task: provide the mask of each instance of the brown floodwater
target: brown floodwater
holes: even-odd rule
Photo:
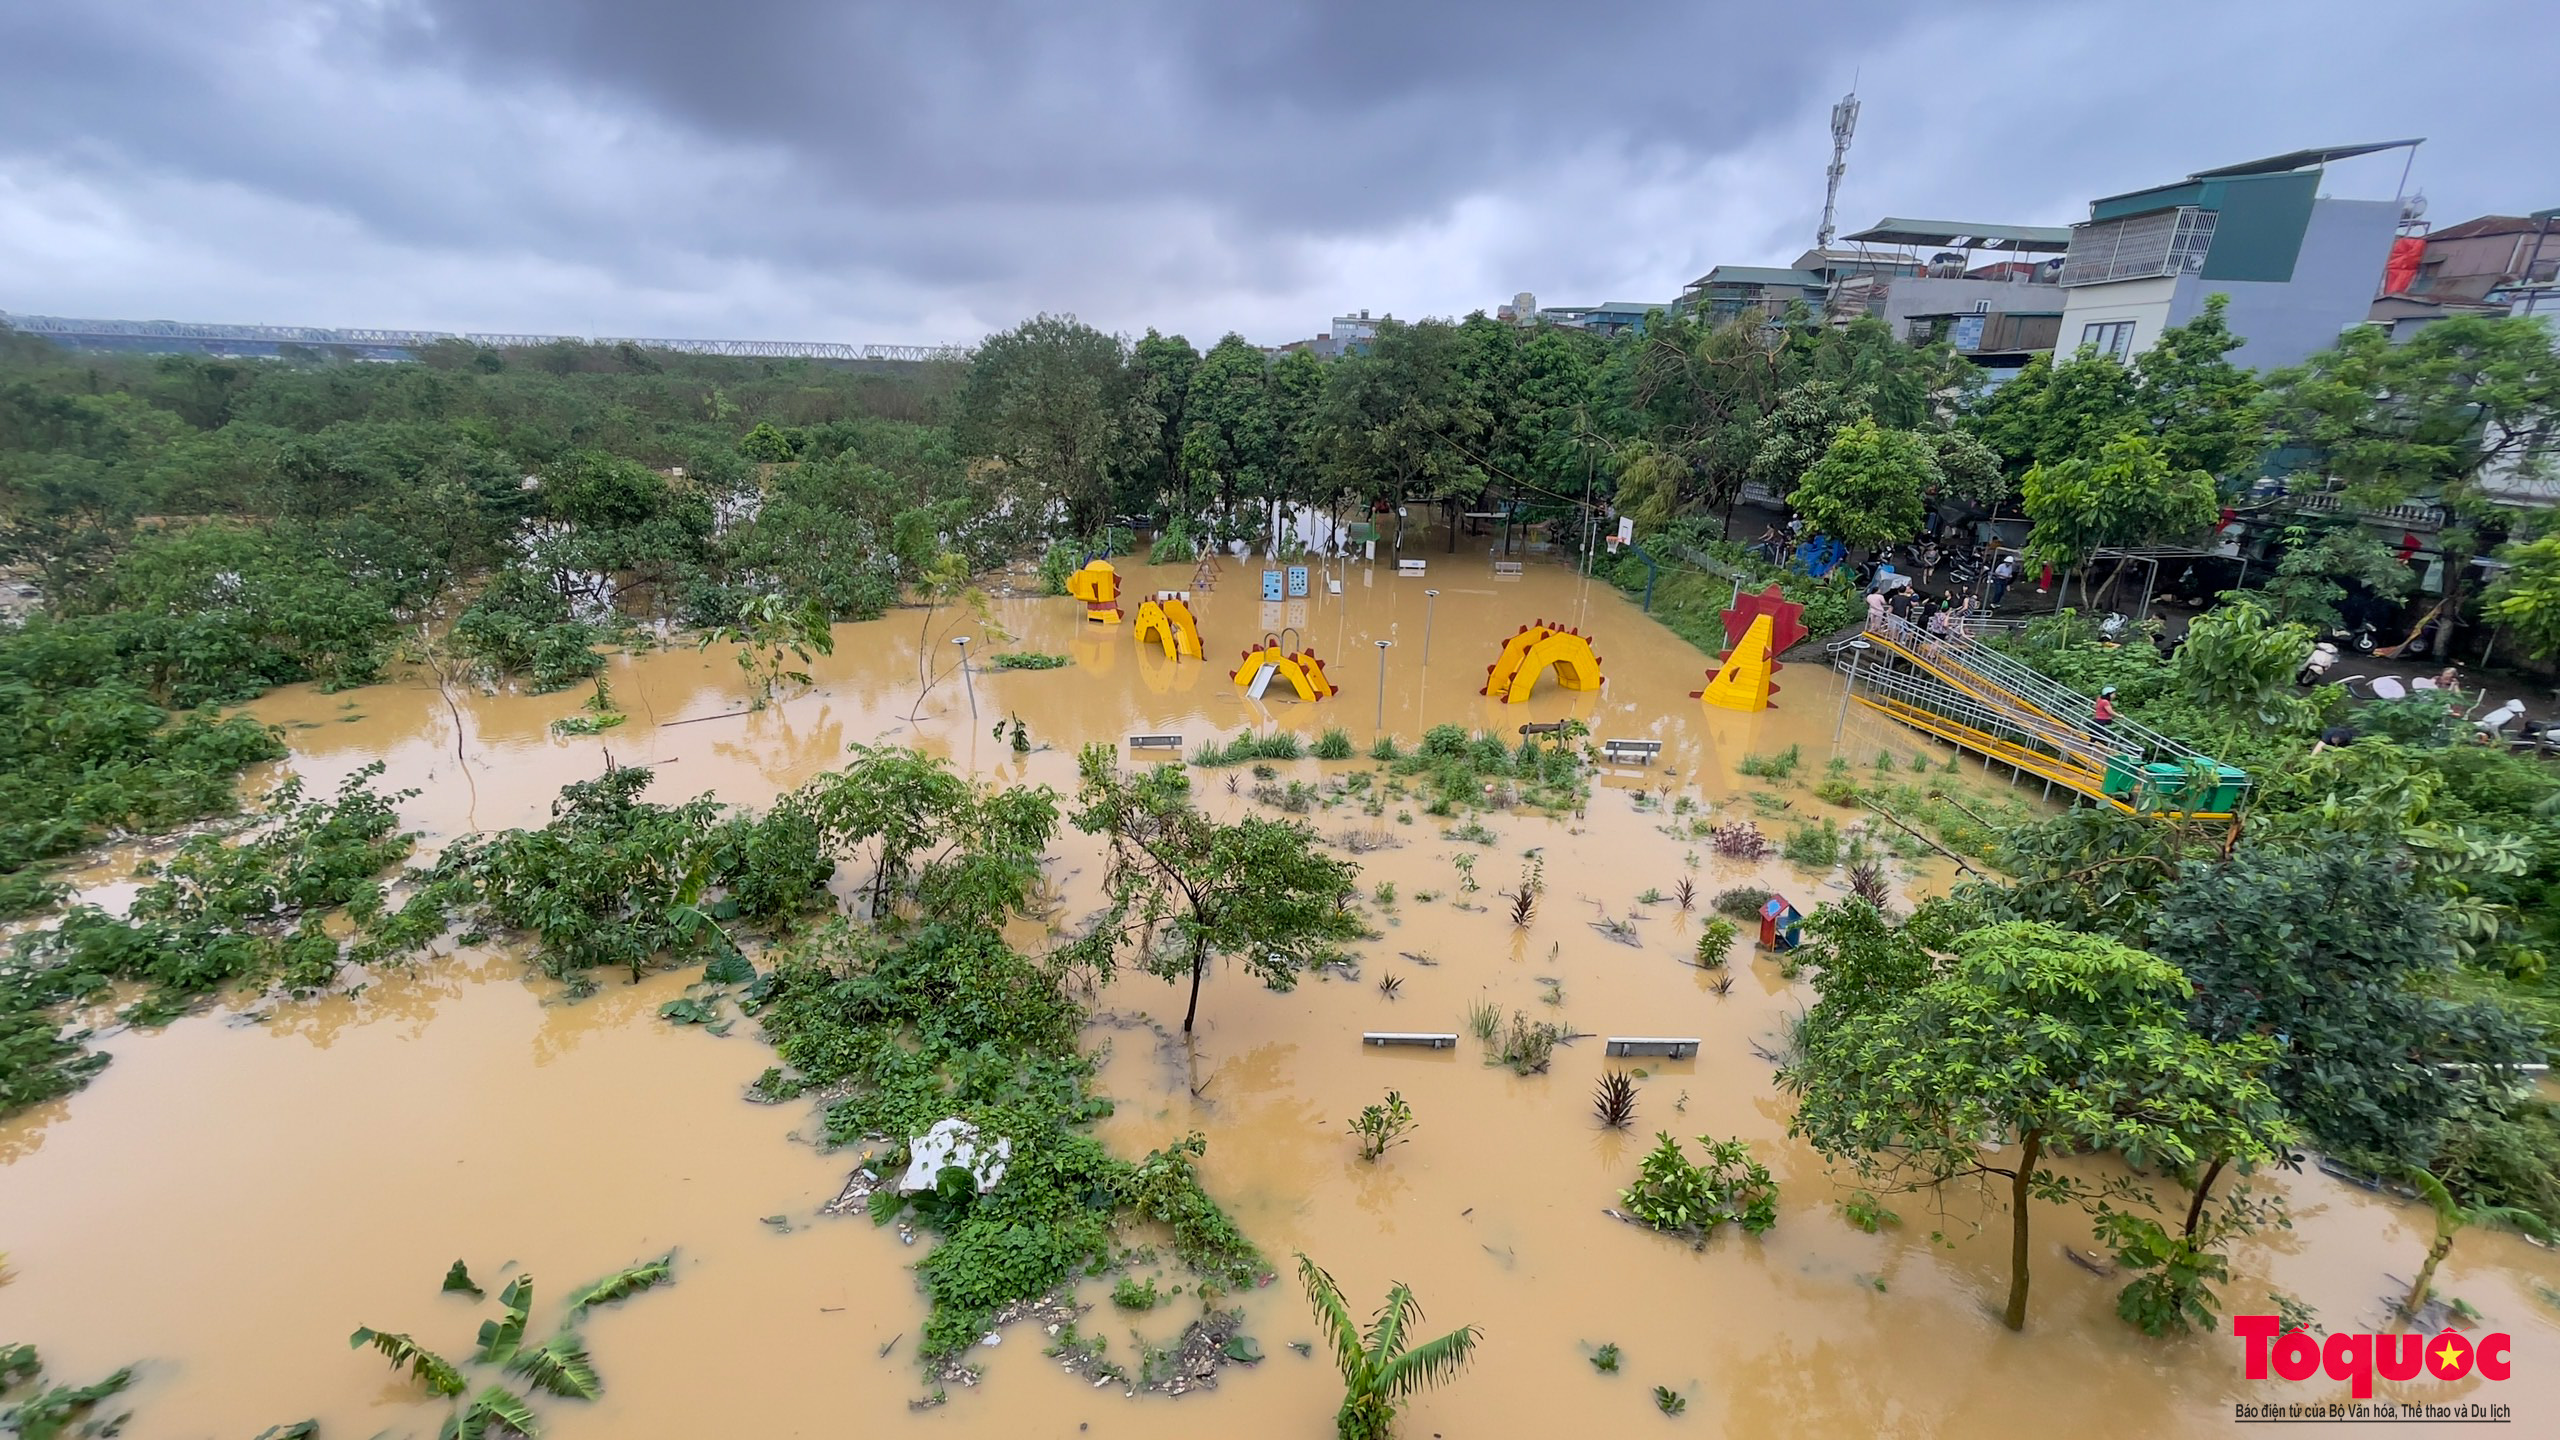
[[[2117,1288],[2066,1259],[2088,1230],[2070,1211],[2039,1208],[2027,1332],[2003,1330],[2005,1215],[1973,1192],[1894,1199],[1903,1223],[1869,1236],[1839,1218],[1843,1186],[1786,1131],[1767,1056],[1806,992],[1739,951],[1730,995],[1685,963],[1700,918],[1639,892],[1770,884],[1811,909],[1841,877],[1714,857],[1647,790],[1748,814],[1736,760],[1800,743],[1806,757],[1773,834],[1799,816],[1858,820],[1810,795],[1843,719],[1834,678],[1812,665],[1782,669],[1780,709],[1744,716],[1698,705],[1709,661],[1612,592],[1546,563],[1498,581],[1484,558],[1425,550],[1427,579],[1358,564],[1335,571],[1344,593],[1264,605],[1251,562],[1195,598],[1210,660],[1173,662],[1061,599],[997,598],[1003,642],[963,610],[843,626],[810,691],[750,716],[729,654],[682,649],[614,658],[607,677],[631,723],[598,738],[551,735],[585,695],[444,694],[417,677],[337,696],[288,689],[259,702],[314,792],[377,760],[429,847],[463,831],[541,822],[556,787],[616,761],[656,766],[655,798],[766,803],[860,743],[915,743],[985,777],[1072,789],[1075,746],[1142,732],[1347,729],[1364,749],[1380,724],[1379,639],[1386,639],[1383,727],[1410,740],[1428,723],[1499,729],[1573,716],[1600,735],[1662,741],[1655,768],[1605,772],[1581,817],[1486,814],[1495,844],[1465,844],[1409,801],[1372,820],[1350,804],[1311,817],[1326,834],[1382,828],[1402,843],[1361,857],[1365,883],[1396,885],[1361,970],[1274,995],[1233,972],[1212,977],[1191,1053],[1159,1038],[1182,1012],[1174,987],[1127,977],[1098,998],[1110,1145],[1129,1156],[1195,1128],[1210,1137],[1204,1178],[1282,1274],[1243,1302],[1268,1360],[1224,1372],[1214,1393],[1132,1399],[1063,1374],[1028,1325],[975,1353],[986,1382],[920,1414],[913,1347],[925,1313],[895,1231],[815,1214],[842,1186],[849,1158],[816,1150],[814,1111],[740,1098],[771,1055],[745,1028],[725,1039],[654,1018],[690,977],[673,973],[570,1002],[504,949],[465,949],[318,1000],[256,999],[104,1042],[115,1060],[86,1091],[0,1125],[0,1338],[37,1342],[61,1381],[138,1363],[130,1437],[233,1440],[316,1414],[326,1435],[433,1434],[439,1413],[346,1334],[361,1322],[465,1354],[482,1308],[436,1292],[456,1256],[492,1287],[516,1265],[536,1275],[538,1328],[573,1284],[675,1247],[679,1280],[587,1322],[604,1400],[543,1405],[558,1438],[927,1434],[1296,1437],[1330,1434],[1331,1368],[1287,1348],[1315,1338],[1289,1257],[1313,1254],[1365,1312],[1394,1280],[1415,1286],[1431,1324],[1483,1328],[1478,1365],[1409,1412],[1405,1435],[1516,1436],[1674,1423],[1717,1434],[2049,1436],[2224,1434],[2235,1401],[2343,1400],[2342,1384],[2246,1380],[2229,1334],[2154,1342],[2114,1318]],[[2422,1212],[2314,1175],[2282,1178],[2295,1226],[2238,1247],[2229,1308],[2260,1312],[2270,1286],[2309,1300],[2329,1329],[2373,1329],[2431,1233]],[[2437,1282],[2516,1337],[2513,1380],[2382,1387],[2404,1401],[2504,1403],[2528,1430],[2560,1418],[2560,1260],[2508,1236],[2465,1233]],[[1778,1228],[1693,1249],[1604,1216],[1656,1130],[1747,1138],[1784,1187]],[[1505,706],[1475,693],[1503,635],[1541,617],[1595,634],[1608,684]],[[1456,1030],[1479,999],[1581,1032],[1543,1076],[1486,1067],[1472,1037],[1451,1052],[1362,1048],[1363,1029]],[[1317,704],[1246,700],[1225,677],[1240,648],[1286,626],[1319,651],[1341,693]],[[1588,1108],[1605,1034],[1696,1035],[1697,1059],[1644,1061],[1633,1133],[1598,1130]],[[1068,669],[946,676],[918,708],[918,650],[947,668],[952,638],[1072,655]],[[1419,1127],[1376,1165],[1357,1160],[1344,1120],[1391,1088],[1413,1104]],[[1087,1287],[1116,1361],[1197,1313],[1189,1295],[1134,1322]],[[1099,874],[1090,845],[1070,831],[1053,855],[1064,916],[1086,912]],[[1915,735],[1851,714],[1839,753],[1944,757]],[[1545,855],[1546,901],[1525,933],[1497,913],[1531,846]],[[1247,773],[1195,771],[1210,808],[1240,813]],[[140,850],[123,850],[80,874],[110,901]],[[1190,567],[1129,567],[1124,592],[1188,586]],[[988,729],[1019,714],[1041,749],[1019,758]],[[1365,767],[1308,760],[1276,768],[1314,782]],[[1937,865],[1898,871],[1906,893],[1944,885]],[[1653,1413],[1655,1384],[1687,1397],[1679,1422]],[[1610,940],[1594,922],[1632,916],[1640,946]],[[1476,854],[1477,893],[1459,894],[1456,854]],[[1613,1377],[1585,1358],[1605,1341],[1626,1357]]]

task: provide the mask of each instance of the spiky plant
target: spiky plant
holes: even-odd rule
[[[1533,921],[1537,906],[1537,893],[1533,890],[1524,888],[1511,892],[1510,921],[1517,928],[1527,928]]]
[[[1720,975],[1710,982],[1710,990],[1719,997],[1729,996],[1737,978],[1733,975],[1728,973]]]
[[[1677,882],[1672,893],[1672,897],[1683,911],[1694,910],[1699,894],[1698,888],[1693,878],[1684,877]]]
[[[2436,1233],[2402,1310],[2413,1319],[2426,1304],[2434,1272],[2450,1250],[2458,1231],[2470,1227],[2524,1234],[2547,1244],[2553,1240],[2553,1230],[2532,1212],[2514,1207],[2487,1205],[2467,1207],[2460,1205],[2440,1179],[2424,1168],[2412,1168],[2408,1177],[2434,1210]]]
[[[1612,1070],[1604,1073],[1594,1095],[1595,1113],[1601,1124],[1608,1128],[1625,1129],[1630,1125],[1636,1108],[1636,1087],[1631,1076],[1621,1071]]]
[[[1419,1345],[1407,1346],[1406,1332],[1423,1314],[1410,1288],[1400,1282],[1390,1287],[1385,1301],[1364,1331],[1355,1321],[1336,1281],[1302,1252],[1298,1257],[1301,1278],[1319,1326],[1342,1375],[1346,1393],[1336,1418],[1338,1440],[1388,1440],[1398,1407],[1416,1393],[1453,1379],[1470,1360],[1481,1332],[1469,1325]]]
[[[1852,894],[1880,911],[1887,909],[1890,896],[1889,886],[1882,862],[1872,855],[1851,860],[1847,868],[1847,883]]]
[[[1403,981],[1403,977],[1391,974],[1386,974],[1381,976],[1378,986],[1380,993],[1387,999],[1392,1001],[1398,998]]]

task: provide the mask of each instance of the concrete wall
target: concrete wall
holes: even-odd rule
[[[1917,276],[1900,276],[1889,280],[1882,317],[1897,337],[1907,337],[1909,316],[1970,312],[1982,301],[1990,312],[2062,309],[2066,292],[2053,285],[2027,282]]]
[[[2379,288],[2400,213],[2396,201],[2322,199],[2315,202],[2290,279],[2284,282],[2210,281],[2191,275],[2178,277],[2166,324],[2178,325],[2200,313],[2207,295],[2221,293],[2229,295],[2228,323],[2244,343],[2229,357],[2237,364],[2261,371],[2297,364],[2313,353],[2333,346],[2342,330],[2365,321]],[[2066,316],[2064,344],[2075,345],[2078,331]],[[2137,351],[2156,341],[2156,332],[2136,334]]]
[[[2130,354],[2138,354],[2156,342],[2162,329],[2174,322],[2169,318],[2180,284],[2194,277],[2166,277],[2064,288],[2060,292],[2067,300],[2056,347],[2056,359],[2067,359],[2079,350],[2086,325],[2128,320],[2135,322]]]

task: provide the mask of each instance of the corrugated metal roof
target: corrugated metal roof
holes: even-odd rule
[[[1721,265],[1714,268],[1697,283],[1704,285],[1723,284],[1785,285],[1819,289],[1828,282],[1812,271],[1777,267]]]
[[[2277,173],[2402,147],[2412,147],[2424,143],[2424,137],[2389,141],[2299,150],[2244,163],[2193,172],[2189,178],[2201,179]]]
[[[2534,218],[2502,215],[2488,215],[2430,232],[2425,238],[2432,240],[2450,240],[2533,232],[2539,229],[2542,222]]]
[[[2066,226],[2023,226],[1976,222],[1918,220],[1888,217],[1870,229],[1844,237],[1850,241],[1878,244],[2061,252],[2068,248],[2071,230]]]

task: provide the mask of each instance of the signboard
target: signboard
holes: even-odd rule
[[[1286,572],[1286,592],[1289,598],[1303,598],[1309,596],[1309,567],[1302,565],[1288,566]]]
[[[1283,599],[1283,579],[1282,572],[1277,570],[1264,570],[1262,574],[1262,599],[1267,602],[1277,602]]]

